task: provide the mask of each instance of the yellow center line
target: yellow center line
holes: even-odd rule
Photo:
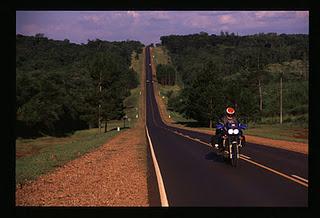
[[[290,175],[305,182],[308,183],[308,180],[296,175]]]
[[[257,166],[267,170],[276,174],[290,180],[300,184],[306,187],[308,187],[308,184],[292,177],[278,171],[251,160],[248,159],[251,158],[241,154],[240,159],[241,159],[248,162],[253,164]],[[190,139],[194,141],[199,142],[208,146],[212,147],[212,145],[208,143],[202,141],[198,139],[192,138],[188,136],[182,136],[189,139]],[[172,131],[174,133],[177,134],[175,131]],[[172,130],[167,129],[169,131],[170,131]]]
[[[302,185],[306,187],[308,187],[308,184],[285,174],[271,168],[263,165],[254,161],[248,159],[248,157],[244,155],[240,156],[240,160],[241,159],[257,166],[264,169],[274,173],[285,178],[295,182]],[[154,115],[154,111],[151,109],[153,121],[156,126],[181,136],[205,145],[212,147],[212,145],[208,143],[204,142],[199,139],[190,137],[191,136],[185,135],[176,131],[171,130],[167,128],[161,126],[156,123]],[[153,104],[152,102],[151,95],[148,96],[150,96],[150,100],[151,106],[153,109]]]
[[[251,159],[251,158],[245,155],[241,154],[239,155],[245,158],[250,159]]]
[[[308,184],[304,182],[298,180],[292,177],[280,172],[268,167],[251,160],[241,157],[239,158],[243,160],[244,160],[253,164],[260,167],[272,172],[283,177],[300,184],[306,187],[308,187]]]
[[[183,135],[183,134],[176,131],[172,131],[172,130],[166,128],[167,130],[172,132],[183,137],[190,139],[194,141],[199,142],[208,146],[212,147],[212,145],[208,143],[204,142],[199,139],[195,138],[197,139],[191,137],[187,135]]]

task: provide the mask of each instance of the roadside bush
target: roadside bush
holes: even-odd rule
[[[168,108],[169,110],[178,112],[182,114],[182,112],[183,114],[185,109],[185,105],[183,101],[183,100],[179,94],[175,95],[170,95],[170,98],[168,98]]]
[[[296,107],[295,107],[290,110],[289,111],[290,114],[295,115],[299,115],[308,113],[308,105],[300,105]]]

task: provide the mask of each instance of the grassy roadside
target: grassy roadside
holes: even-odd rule
[[[169,110],[168,107],[168,103],[169,95],[174,96],[178,95],[176,94],[182,89],[177,85],[171,86],[167,86],[159,84],[158,83],[159,92],[161,92],[156,94],[160,94],[160,96],[167,110],[167,114],[170,115],[170,116],[174,122],[179,123],[191,123],[196,122],[196,120],[190,119],[185,118],[183,115],[175,111]],[[169,94],[170,93],[172,94]]]
[[[143,142],[136,146],[138,157],[137,157],[143,164],[145,169],[147,169],[147,147],[145,135],[145,97],[146,99],[145,92],[145,76],[146,78],[145,69],[145,48],[143,48],[143,50],[141,54],[139,54],[138,59],[134,58],[135,57],[135,53],[132,54],[132,59],[131,66],[138,74],[138,78],[140,82],[137,89],[136,96],[139,105],[138,109],[138,113],[137,113],[136,109],[134,112],[138,114],[139,117],[139,118],[134,120],[138,122],[136,122],[135,127],[138,128],[139,136]],[[130,113],[128,116],[130,117]]]
[[[291,123],[283,123],[282,125],[278,124],[260,124],[248,125],[248,129],[244,130],[245,134],[259,137],[272,139],[277,140],[281,140],[295,142],[308,143],[308,128],[301,126],[297,126]],[[198,121],[194,120],[185,118],[184,116],[177,112],[167,110],[167,111],[174,123],[178,123],[186,126],[191,127],[192,123],[196,123]],[[193,127],[191,128],[196,128],[200,130],[207,130],[215,132],[215,128],[211,129],[208,127]],[[165,102],[163,103],[167,106]]]
[[[23,183],[27,180],[33,180],[40,175],[48,172],[54,169],[63,165],[69,161],[74,159],[102,145],[120,132],[114,131],[110,131],[106,133],[100,134],[98,133],[98,129],[92,129],[86,130],[78,131],[72,136],[57,140],[53,137],[44,137],[47,139],[35,139],[26,143],[17,143],[17,152],[21,149],[26,149],[22,147],[30,147],[32,152],[28,155],[16,159],[16,184]]]
[[[172,86],[162,85],[158,83],[157,85],[160,93],[155,93],[160,96],[167,110],[167,113],[174,122],[179,123],[191,122],[195,122],[195,120],[186,118],[182,115],[179,113],[174,111],[168,110],[168,100],[170,96],[168,95],[175,96],[181,91],[181,87],[177,85]],[[152,54],[154,55],[153,60],[156,68],[157,63],[158,64],[167,64],[171,62],[171,59],[166,50],[163,46],[159,46],[159,47],[152,48]]]
[[[16,183],[19,184],[23,183],[29,180],[33,180],[42,174],[46,173],[53,170],[57,167],[61,166],[68,162],[78,157],[99,147],[107,142],[119,133],[128,130],[123,128],[124,124],[123,120],[113,120],[108,122],[106,134],[103,129],[100,135],[98,131],[98,128],[78,131],[67,137],[53,137],[47,136],[34,139],[16,139]],[[126,98],[123,105],[126,107],[125,112],[129,119],[125,122],[126,127],[132,128],[136,125],[137,121],[136,115],[140,116],[139,112],[141,106],[139,100],[141,90],[140,85],[136,88],[131,90],[131,95]],[[138,71],[139,82],[140,80],[144,54],[140,54],[138,59],[132,58],[132,66],[137,73]],[[116,131],[117,127],[121,127],[120,132]],[[135,57],[134,53],[131,57]]]
[[[301,128],[294,126],[293,127],[291,123],[287,124],[285,123],[281,125],[279,124],[260,124],[250,127],[246,130],[245,131],[246,134],[261,137],[269,138],[277,140],[281,140],[297,142],[308,143],[308,128]]]
[[[152,48],[153,52],[153,57],[154,55],[153,59],[155,64],[155,66],[159,64],[166,64],[171,63],[171,59],[168,54],[167,50],[162,46],[158,46],[160,47],[156,47]]]
[[[271,118],[266,118],[263,120],[265,124],[249,124],[249,129],[245,130],[245,134],[255,136],[272,139],[290,141],[295,142],[308,143],[308,127],[305,125],[299,125],[292,123],[302,118],[298,116],[296,117],[284,117],[284,122],[282,125],[278,124],[274,124],[274,120]],[[167,114],[170,115],[171,120],[175,123],[184,124],[185,127],[197,121],[185,118],[184,116],[177,112],[172,111],[168,109],[168,93],[172,92],[171,95],[175,95],[182,89],[178,86],[164,86],[160,84],[157,84],[160,92],[155,94],[160,95],[161,99],[166,109]],[[153,49],[154,58],[153,59],[155,64],[167,64],[170,58],[165,50],[161,47],[157,47]],[[202,127],[197,127],[197,129],[202,130],[215,130],[210,128]]]

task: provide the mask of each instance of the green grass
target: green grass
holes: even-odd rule
[[[162,46],[158,47],[153,48],[154,53],[152,54],[156,57],[154,57],[154,61],[156,65],[161,64],[167,64],[172,61],[171,60],[168,54],[166,49]]]
[[[138,78],[140,82],[140,80],[141,76],[140,76],[142,72],[141,73],[142,69],[143,55],[142,53],[138,55],[138,59],[134,58],[136,57],[136,52],[134,51],[131,56],[131,64],[130,68],[131,66],[138,74]]]
[[[168,94],[171,90],[172,92],[172,96],[176,96],[177,94],[181,89],[178,85],[171,86],[167,86],[159,84],[159,88],[161,97],[165,104],[166,108],[167,108],[168,102]],[[167,110],[168,113],[173,120],[178,123],[185,122],[196,122],[196,120],[192,119],[188,119],[186,118],[181,114],[175,111]],[[158,92],[157,94],[159,94]]]
[[[139,110],[139,100],[141,88],[141,84],[139,84],[137,88],[131,90],[131,95],[125,99],[124,104],[125,108],[126,106],[125,112],[129,119],[125,122],[130,126],[128,127],[133,127],[135,124],[137,120],[136,116],[137,114],[139,118],[140,117]],[[142,72],[142,66],[144,58],[144,57],[143,53],[142,53],[138,55],[138,59],[135,58],[136,54],[137,53],[133,52],[131,60],[131,67],[137,72],[138,76],[139,82],[141,81],[141,74],[145,72]],[[121,125],[123,126],[123,121],[121,121],[122,123],[116,122],[110,124],[112,125]]]
[[[308,143],[308,128],[305,128],[293,125],[291,123],[285,124],[286,123],[282,124],[256,124],[252,126],[250,124],[249,127],[246,131],[245,129],[245,134],[257,136],[274,139],[280,140],[284,140],[297,142]]]
[[[58,167],[63,165],[69,161],[74,159],[104,144],[113,137],[119,133],[116,129],[119,125],[121,132],[127,130],[122,128],[124,124],[122,120],[113,120],[108,122],[107,131],[105,134],[103,128],[100,134],[98,128],[76,131],[71,135],[64,137],[55,137],[47,136],[34,139],[22,139],[18,138],[16,141],[16,184],[23,183],[28,180],[33,180],[42,174],[49,172]],[[130,119],[130,121],[126,120],[126,127],[133,127],[137,120],[136,115],[138,113],[140,90],[140,85],[136,88],[131,90],[131,95],[124,100],[125,112]],[[139,59],[132,59],[132,66],[139,76],[140,78],[143,54],[139,54]],[[146,153],[145,152],[141,152],[141,156]]]
[[[168,95],[166,94],[170,91],[177,92],[178,92],[182,89],[177,85],[171,86],[167,85],[163,85],[159,84],[160,92],[164,94],[164,95]]]
[[[303,114],[301,115],[294,115],[296,116],[290,115],[284,115],[283,118],[283,124],[287,125],[288,126],[297,126],[303,128],[308,128],[308,114]],[[264,117],[258,122],[261,124],[278,124],[280,121],[279,115],[274,117]]]
[[[171,110],[167,111],[169,112],[169,114],[173,120],[177,123],[183,123],[187,122],[189,123],[193,122],[197,122],[196,120],[192,119],[188,119],[184,117],[184,116],[177,112],[173,111],[169,111]]]
[[[131,90],[131,95],[127,98],[125,99],[124,104],[126,108],[125,111],[128,118],[130,118],[128,123],[130,127],[133,127],[137,120],[136,115],[140,116],[139,111],[139,98],[141,89],[140,88],[136,88]]]
[[[110,131],[106,133],[98,134],[98,129],[91,129],[87,130],[76,131],[74,135],[70,137],[61,138],[58,143],[56,138],[52,137],[47,137],[35,139],[31,141],[22,141],[18,142],[17,149],[18,151],[22,145],[22,147],[26,147],[30,146],[33,149],[37,151],[26,156],[21,157],[16,159],[16,182],[17,184],[25,182],[27,180],[32,180],[36,178],[40,175],[48,172],[58,167],[63,165],[69,161],[74,159],[102,145],[120,132],[114,131]]]
[[[132,109],[128,111],[128,115],[129,117],[133,117],[134,121],[129,124],[133,125],[136,121],[135,116],[138,112],[139,110],[134,109],[137,108],[139,104],[139,99],[141,87],[141,83],[137,89],[132,90],[131,92],[131,96],[130,100],[129,97],[125,103],[126,105],[130,105],[128,104],[135,105],[135,106],[131,108]],[[147,169],[147,147],[145,143],[141,143],[136,146],[137,152],[137,157],[138,161],[142,163],[144,165],[143,169]],[[138,59],[132,58],[131,61],[131,65],[133,68],[138,74],[139,81],[141,81],[141,74],[146,72],[142,72],[142,68],[145,57],[144,52],[140,54]],[[147,174],[147,171],[145,171],[145,174]],[[140,114],[137,115],[141,116]],[[135,55],[135,54],[136,53],[132,54]]]
[[[181,89],[178,85],[170,86],[158,84],[158,85],[161,97],[165,96],[164,97],[163,99],[165,103],[167,106],[168,100],[168,93],[172,91],[172,96],[176,96]],[[159,94],[159,93],[155,93],[158,94]]]

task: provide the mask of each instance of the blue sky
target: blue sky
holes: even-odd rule
[[[203,31],[209,34],[220,34],[220,31],[225,31],[237,33],[240,35],[248,35],[262,32],[266,33],[270,32],[283,33],[309,33],[309,11],[16,11],[16,34],[31,35],[38,33],[44,33],[48,38],[60,40],[67,39],[75,43],[87,43],[88,39],[92,40],[97,39],[111,41],[138,40],[145,44],[156,43],[160,42],[160,36],[165,35],[181,35],[197,33]]]

